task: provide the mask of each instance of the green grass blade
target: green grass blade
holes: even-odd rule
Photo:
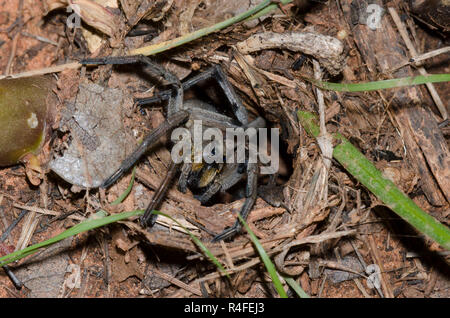
[[[284,276],[283,277],[286,282],[296,293],[300,298],[310,298],[310,297],[292,277]]]
[[[355,147],[344,137],[339,133],[333,135],[337,145],[333,151],[333,157],[351,174],[368,189],[380,199],[383,203],[418,230],[440,244],[445,249],[450,250],[450,229],[429,215],[418,206],[407,196],[400,190],[395,185],[392,181],[383,177],[381,172]],[[299,111],[298,117],[301,124],[309,134],[315,137],[319,137],[320,129],[317,123],[317,119],[315,115],[309,112]]]
[[[33,245],[21,250],[4,256],[0,258],[0,267],[9,263],[23,258],[36,252],[40,249],[56,243],[66,238],[83,232],[128,218],[132,216],[142,214],[143,212],[139,210],[121,213],[109,216],[107,216],[107,212],[103,210],[100,210],[91,217],[91,218],[78,224],[56,236],[40,243]],[[135,173],[136,167],[132,171],[132,177],[129,185],[125,191],[111,204],[114,205],[120,204],[128,195],[131,192],[135,177]]]
[[[250,238],[258,252],[272,280],[277,291],[281,298],[287,298],[287,295],[278,276],[278,274],[274,265],[264,249],[256,236],[245,221],[239,213],[238,217],[241,223],[242,223],[249,234]]]
[[[145,212],[142,210],[137,210],[129,212],[125,212],[107,216],[105,211],[101,210],[88,220],[82,222],[55,236],[45,241],[35,244],[24,249],[17,251],[7,255],[0,258],[0,266],[3,266],[7,264],[15,261],[25,257],[36,252],[40,249],[56,243],[68,237],[84,232],[109,224],[129,218],[134,216],[141,215]]]
[[[219,269],[221,271],[228,277],[229,277],[228,273],[225,270],[220,262],[215,257],[198,238],[194,235],[186,228],[173,218],[159,211],[153,211],[154,214],[158,214],[168,218],[175,222],[187,232],[195,243],[211,260]],[[136,167],[134,167],[131,180],[129,185],[123,194],[114,201],[111,205],[116,205],[121,203],[127,196],[131,192],[133,184],[135,179],[135,175]]]
[[[259,11],[253,15],[245,19],[247,21],[248,21],[259,18],[267,14],[271,11],[275,9],[279,6],[279,4],[272,1],[272,3],[267,6]],[[287,4],[293,1],[294,0],[283,0],[279,2],[283,5]]]
[[[201,241],[179,222],[170,216],[166,214],[159,211],[153,210],[152,213],[154,214],[161,215],[167,218],[168,218],[176,223],[186,231],[194,242],[205,254],[218,268],[219,270],[229,278],[231,278],[230,277],[227,272],[222,265],[218,260],[212,253]]]
[[[273,0],[266,0],[253,8],[241,14],[208,27],[203,28],[175,39],[152,45],[133,50],[129,53],[132,55],[142,54],[147,56],[156,54],[190,42],[212,33],[216,32],[246,19],[258,17],[260,12],[265,12],[264,14],[274,9],[277,5],[272,4]],[[282,5],[292,2],[292,0],[281,0]]]
[[[132,175],[132,176],[129,184],[127,188],[115,201],[110,204],[112,205],[117,205],[121,203],[128,196],[132,189],[134,182],[135,178],[136,166],[133,168]]]
[[[321,89],[337,91],[344,92],[360,92],[394,88],[418,85],[429,83],[433,83],[446,82],[450,81],[450,74],[433,74],[431,75],[422,75],[413,77],[409,77],[364,83],[337,83],[323,82],[311,79],[304,79],[309,81]]]

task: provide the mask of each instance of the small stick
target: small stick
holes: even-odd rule
[[[22,16],[23,4],[24,0],[20,0],[19,2],[18,9],[18,16],[13,24],[14,26],[18,24],[18,29],[19,31],[15,34],[13,39],[11,52],[8,61],[5,71],[5,74],[8,75],[10,74],[12,62],[13,62],[16,52],[18,40],[21,34],[20,30],[23,26]]]
[[[12,222],[4,232],[0,238],[0,243],[5,241],[10,234],[12,230],[22,219],[28,212],[29,211],[23,210],[22,210],[18,217]],[[5,272],[12,282],[16,288],[16,289],[20,290],[23,286],[23,283],[17,278],[8,265],[4,265],[3,268]]]
[[[358,279],[354,278],[356,279],[353,279],[353,280],[357,287],[366,299],[367,298],[372,298],[366,291],[363,286]]]
[[[325,273],[321,283],[320,286],[318,294],[318,298],[321,298],[322,296],[323,291],[326,280],[328,275],[326,274],[328,273]]]
[[[19,38],[19,34],[21,33],[17,33],[14,37],[12,43],[12,47],[11,51],[6,68],[5,69],[5,74],[8,75],[10,74],[12,62],[13,62],[17,47],[17,43]]]
[[[109,289],[111,274],[111,268],[109,250],[108,243],[104,234],[103,234],[101,239],[104,251],[104,267],[105,271],[104,276],[104,281],[108,288]]]
[[[18,217],[13,221],[3,233],[0,238],[0,243],[5,241],[10,234],[11,232],[17,225],[28,212],[27,210],[22,210]]]
[[[224,252],[226,260],[230,269],[232,270],[236,268],[235,267],[231,256],[229,252],[227,247],[226,246],[225,242],[221,241],[220,242],[221,246]]]
[[[58,43],[56,42],[41,36],[37,35],[31,34],[25,31],[22,31],[21,34],[25,36],[33,38],[42,42],[50,44],[56,46],[58,46]]]
[[[193,218],[185,217],[186,221],[192,224],[196,227],[205,232],[214,237],[218,234],[208,229],[204,226],[198,222],[192,219]]]
[[[400,34],[408,49],[413,59],[414,59],[419,55],[417,51],[411,41],[407,33],[406,29],[397,13],[395,9],[389,6],[389,12],[392,18],[398,29]],[[448,114],[445,106],[442,101],[433,84],[428,82],[426,85],[432,97],[444,120],[448,119]],[[421,75],[428,75],[428,74],[424,67],[420,66],[418,69]]]
[[[368,238],[368,242],[372,256],[375,262],[378,266],[380,270],[380,281],[382,289],[383,289],[384,295],[387,298],[394,298],[393,292],[391,287],[386,277],[385,278],[385,273],[383,265],[379,254],[377,248],[373,235],[369,235]]]
[[[438,277],[438,271],[435,269],[437,268],[432,267],[429,281],[427,284],[425,289],[424,292],[425,297],[429,297],[433,290],[434,290]]]
[[[6,218],[3,207],[2,208],[1,204],[3,200],[3,196],[4,198],[3,194],[0,194],[0,217],[3,223],[4,227],[4,228],[8,228],[9,225],[7,220],[6,219]]]
[[[0,79],[9,78],[18,78],[34,76],[39,75],[43,75],[51,73],[55,73],[63,71],[67,69],[76,69],[81,68],[82,64],[78,62],[71,62],[73,63],[68,63],[41,69],[33,70],[15,74],[7,75],[0,75]]]
[[[421,66],[421,62],[428,59],[432,58],[436,56],[450,52],[450,46],[449,46],[442,48],[438,49],[413,57],[409,60],[389,70],[389,72],[393,72],[398,70],[399,69],[408,65],[412,64],[417,67]]]
[[[193,294],[198,296],[202,296],[201,290],[197,288],[187,284],[172,276],[161,271],[156,268],[152,268],[151,271],[158,276],[163,279],[166,280],[172,284],[177,286]]]
[[[417,56],[410,59],[409,63],[414,63],[414,64],[418,65],[418,63],[427,59],[443,54],[450,52],[450,46],[449,46],[442,48],[425,53]]]
[[[70,213],[62,213],[50,210],[32,206],[28,206],[17,203],[13,203],[13,206],[20,209],[36,212],[41,214],[55,216],[59,218],[63,218],[65,217],[79,221],[84,221],[86,218],[79,215],[74,215]]]

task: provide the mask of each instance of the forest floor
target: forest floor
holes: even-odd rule
[[[269,126],[280,130],[280,165],[276,180],[283,205],[274,208],[259,197],[248,218],[249,225],[273,260],[279,273],[294,278],[310,297],[337,298],[388,297],[410,298],[417,297],[450,298],[449,253],[420,234],[394,213],[346,171],[342,165],[323,154],[316,139],[309,136],[297,120],[298,109],[319,113],[323,105],[327,131],[339,131],[419,206],[443,224],[450,224],[448,181],[450,126],[443,116],[449,108],[450,86],[446,83],[433,84],[444,106],[441,110],[425,85],[380,91],[350,93],[319,90],[304,78],[319,78],[331,82],[353,83],[380,80],[421,74],[418,67],[408,62],[411,57],[446,47],[449,43],[447,31],[429,25],[403,1],[296,1],[283,5],[259,19],[239,23],[151,57],[182,80],[206,70],[212,64],[220,64],[252,118],[264,116]],[[77,131],[67,118],[78,114],[70,111],[84,96],[86,112],[102,121],[117,122],[99,140],[107,139],[121,151],[118,158],[105,153],[95,164],[107,169],[97,176],[83,177],[103,180],[137,144],[139,140],[165,120],[164,102],[148,106],[137,106],[132,98],[152,97],[168,83],[155,84],[139,65],[125,66],[74,67],[73,63],[85,58],[127,54],[138,48],[173,39],[240,14],[261,0],[161,0],[155,1],[111,0],[97,1],[109,9],[106,18],[95,10],[81,12],[81,25],[63,0],[0,0],[0,74],[8,75],[60,66],[52,75],[57,82],[58,105],[54,109],[49,142],[44,145],[42,159],[43,173],[30,176],[23,164],[0,169],[0,228],[2,233],[25,211],[22,219],[2,244],[2,250],[10,251],[46,240],[77,224],[102,208],[110,214],[145,208],[167,171],[171,152],[163,144],[138,162],[133,188],[122,204],[110,205],[129,186],[131,170],[106,190],[86,189],[74,183],[77,171],[57,172],[48,165],[75,144],[89,159],[90,145],[77,142]],[[0,297],[243,297],[266,298],[278,297],[270,277],[244,229],[229,241],[206,245],[232,273],[229,278],[220,277],[218,270],[197,248],[182,228],[161,217],[150,231],[142,229],[136,220],[127,220],[76,235],[51,246],[48,250],[9,266],[25,286],[18,290],[4,272],[0,271]],[[244,203],[242,192],[245,182],[218,196],[208,205],[201,205],[191,192],[181,193],[174,182],[159,209],[181,222],[205,242],[234,223],[236,214]],[[184,98],[204,98],[223,107],[223,99],[214,83],[208,83],[201,89],[186,91]],[[422,61],[427,73],[450,73],[449,51]],[[83,95],[95,83],[121,96],[109,102]],[[250,49],[249,38],[261,34],[269,37],[270,46]],[[307,238],[354,229],[352,235],[310,242]],[[299,44],[290,36],[297,34],[315,34],[316,40]],[[402,29],[417,52],[413,53],[402,35]],[[116,110],[94,114],[94,109],[103,107]],[[289,296],[296,297],[295,293],[283,282]],[[342,51],[332,47],[333,40],[342,45]],[[378,3],[373,11],[367,10],[368,3]],[[376,274],[376,287],[368,278]],[[286,246],[303,239],[308,243]],[[400,30],[394,11],[400,16]],[[79,0],[81,6],[93,1]],[[269,182],[262,176],[260,184]]]

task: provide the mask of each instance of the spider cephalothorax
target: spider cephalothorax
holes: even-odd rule
[[[82,64],[96,65],[105,64],[128,64],[139,63],[144,64],[152,75],[166,80],[172,89],[161,92],[154,98],[138,100],[139,105],[159,100],[168,99],[166,120],[149,134],[131,155],[124,161],[116,172],[103,182],[102,187],[107,187],[113,183],[125,172],[130,169],[143,154],[158,141],[160,137],[180,126],[192,130],[194,122],[201,121],[203,128],[214,128],[223,132],[228,129],[241,128],[260,128],[265,126],[265,121],[260,117],[250,122],[246,110],[236,93],[219,66],[214,66],[203,72],[181,83],[176,76],[145,56],[127,56],[123,57],[108,57],[82,60]],[[143,226],[153,225],[157,216],[151,213],[160,204],[163,199],[172,179],[180,172],[178,183],[179,190],[184,192],[189,188],[198,193],[196,197],[203,203],[208,202],[216,193],[227,190],[246,177],[245,200],[240,213],[245,220],[256,201],[257,195],[258,163],[249,161],[241,162],[201,162],[176,162],[172,160],[166,177],[155,193],[141,219]],[[232,117],[225,115],[213,106],[207,103],[197,100],[183,100],[183,92],[200,82],[212,78],[218,82],[226,97],[231,109]],[[215,237],[215,241],[223,240],[232,236],[240,230],[240,223],[238,219],[234,225]]]

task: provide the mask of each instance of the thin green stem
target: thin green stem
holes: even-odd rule
[[[0,266],[3,266],[7,264],[23,258],[36,252],[40,249],[49,246],[58,242],[68,237],[112,223],[125,219],[129,218],[133,216],[141,215],[145,212],[142,210],[137,210],[129,212],[125,212],[108,216],[105,217],[106,212],[102,210],[99,211],[89,219],[80,223],[57,235],[49,239],[39,243],[33,245],[21,250],[12,253],[7,255],[0,258]]]
[[[140,54],[150,56],[159,53],[190,42],[212,33],[216,32],[237,23],[249,18],[253,19],[254,18],[259,17],[261,12],[265,12],[265,14],[278,6],[272,3],[272,0],[265,0],[253,8],[243,13],[208,27],[203,28],[175,39],[152,45],[136,49],[130,52],[131,55],[136,55]],[[281,0],[282,5],[293,1],[291,0]]]
[[[428,236],[446,249],[450,251],[450,229],[429,215],[418,206],[407,196],[400,190],[396,186],[392,181],[383,177],[381,172],[355,147],[344,137],[338,133],[333,135],[337,145],[333,151],[333,157],[351,174],[368,189],[373,193],[387,206],[419,231]],[[298,118],[301,124],[311,136],[318,137],[320,133],[320,129],[317,123],[317,119],[315,115],[309,112],[299,111]]]
[[[274,264],[272,262],[261,244],[256,236],[245,221],[239,213],[238,217],[240,221],[249,234],[250,238],[254,245],[264,264],[272,280],[277,291],[281,298],[287,298],[287,295],[280,280]]]
[[[304,79],[309,81],[318,87],[323,89],[344,92],[360,92],[377,90],[394,88],[418,85],[429,83],[433,83],[446,82],[450,81],[450,74],[433,74],[429,75],[421,75],[417,76],[386,80],[363,83],[338,83],[322,82],[311,79]]]
[[[132,174],[132,176],[129,184],[127,188],[115,201],[110,204],[112,205],[117,205],[121,203],[128,195],[131,191],[134,183],[136,170],[136,165],[133,169]]]
[[[284,276],[283,277],[286,282],[297,294],[300,298],[310,298],[310,297],[292,277]]]

